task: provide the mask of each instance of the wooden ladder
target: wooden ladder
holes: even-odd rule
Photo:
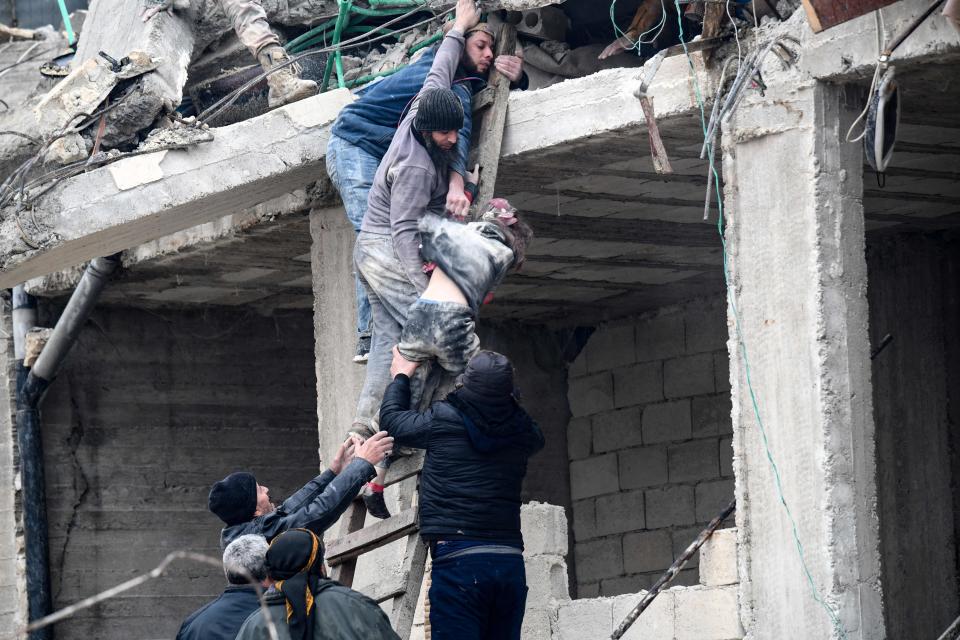
[[[390,486],[416,476],[416,482],[401,485],[399,498],[400,510],[394,515],[364,528],[366,509],[361,499],[354,500],[341,520],[337,538],[326,546],[326,559],[331,568],[331,577],[345,586],[352,587],[358,558],[365,553],[406,537],[406,547],[400,573],[389,580],[372,585],[367,595],[378,603],[392,601],[388,609],[391,624],[402,640],[409,639],[426,566],[427,549],[419,535],[418,513],[419,505],[419,482],[425,453],[421,450],[410,456],[397,459],[389,468],[384,484]],[[489,86],[474,97],[473,108],[475,122],[479,121],[479,127],[474,126],[474,144],[471,155],[481,166],[481,175],[477,198],[474,204],[475,213],[493,197],[505,121],[510,81],[492,69]],[[514,52],[516,45],[516,31],[512,25],[504,24],[498,39],[497,54]]]
[[[397,459],[389,468],[384,486],[390,486],[416,476],[416,483],[407,483],[400,487],[400,511],[394,515],[364,528],[366,509],[362,500],[355,500],[348,509],[340,523],[339,537],[327,544],[326,559],[332,570],[331,577],[346,586],[352,586],[358,558],[363,554],[405,537],[407,539],[401,572],[389,580],[372,585],[372,590],[366,594],[378,603],[393,601],[388,609],[391,625],[403,640],[409,639],[426,564],[427,550],[419,535],[418,518],[418,497],[419,479],[424,457],[424,451],[418,451],[411,456]]]

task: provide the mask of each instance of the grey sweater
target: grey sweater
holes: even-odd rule
[[[387,151],[378,168],[368,198],[368,207],[361,226],[362,231],[392,236],[395,251],[407,277],[420,294],[425,290],[429,279],[422,271],[422,262],[419,251],[418,221],[427,211],[444,215],[448,181],[448,171],[438,171],[424,146],[417,138],[412,125],[418,108],[416,99],[400,124]],[[450,88],[464,48],[464,35],[454,28],[445,37],[439,48],[421,91],[433,88]]]

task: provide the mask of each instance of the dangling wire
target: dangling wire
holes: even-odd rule
[[[618,26],[615,19],[615,8],[617,0],[612,0],[609,13],[614,32],[616,38],[622,38],[631,42],[631,46],[623,48],[626,51],[639,50],[641,44],[651,44],[655,42],[662,32],[666,24],[666,10],[664,0],[661,0],[661,19],[657,24],[637,36],[637,41],[635,42],[623,31]],[[649,40],[645,40],[644,36],[656,30],[656,33]]]
[[[742,60],[742,51],[738,28],[730,11],[730,0],[726,0],[725,5],[726,14],[732,27],[737,47],[737,51],[738,67]]]
[[[887,39],[884,22],[881,9],[877,9],[875,13],[877,32],[878,60],[868,93],[865,107],[848,129],[845,138],[846,142],[857,142],[863,139],[866,134],[866,124],[856,138],[850,138],[854,130],[866,117],[868,113],[883,70],[887,67],[884,55]]]

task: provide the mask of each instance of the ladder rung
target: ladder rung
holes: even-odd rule
[[[384,486],[389,486],[419,473],[422,469],[425,454],[423,450],[416,450],[412,455],[399,458],[392,462],[388,469],[384,484]]]
[[[491,87],[486,87],[474,96],[472,102],[472,109],[474,113],[483,109],[493,104],[495,97],[495,90]]]
[[[405,571],[400,575],[384,581],[378,582],[362,589],[360,591],[378,603],[380,603],[405,593],[407,589],[407,584],[409,573]]]
[[[405,511],[333,541],[326,547],[326,560],[332,566],[337,565],[412,533],[417,530],[417,507],[412,507]]]

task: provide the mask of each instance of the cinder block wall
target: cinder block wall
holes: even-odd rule
[[[958,591],[957,544],[960,531],[960,404],[960,240],[956,234],[902,234],[879,239],[868,246],[870,321],[871,347],[876,348],[887,333],[894,339],[872,362],[874,415],[876,424],[878,501],[884,603],[888,638],[938,637],[956,616],[960,600]]]
[[[594,333],[570,369],[568,396],[572,417],[567,428],[578,597],[612,596],[648,588],[697,534],[733,497],[730,401],[726,343],[728,335],[724,299],[697,300],[682,306],[663,309],[655,314],[601,327]],[[696,558],[676,579],[675,584],[697,584],[698,575]]]
[[[187,549],[219,557],[220,522],[206,510],[206,496],[211,483],[231,471],[249,469],[277,500],[316,474],[318,467],[312,313],[283,311],[269,318],[239,307],[200,311],[100,309],[86,327],[42,407],[46,468],[53,594],[57,609],[152,569],[172,550]],[[223,590],[224,580],[218,569],[177,561],[166,575],[55,626],[58,640],[86,639],[173,638],[183,617]]]

